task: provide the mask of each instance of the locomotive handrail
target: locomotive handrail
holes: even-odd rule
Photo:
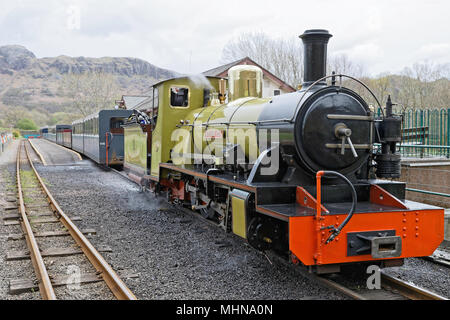
[[[366,84],[359,80],[351,76],[343,74],[335,74],[327,76],[321,78],[312,83],[302,95],[295,109],[293,116],[289,119],[283,118],[285,119],[273,119],[257,121],[241,121],[231,123],[233,124],[238,124],[257,125],[263,123],[286,122],[293,123],[298,111],[298,109],[305,96],[310,90],[313,87],[320,82],[327,79],[332,78],[339,77],[342,81],[342,77],[348,78],[355,81],[360,84],[366,89],[367,89],[372,96],[375,100],[384,117],[384,112],[378,99],[370,88]],[[219,123],[211,123],[201,124],[201,126],[223,125],[227,125],[232,124],[229,122],[223,122]],[[187,124],[177,125],[177,127],[187,126],[192,127],[196,126],[194,122],[193,124]]]
[[[292,122],[292,120],[288,119],[275,119],[271,120],[251,121],[246,121],[226,122],[203,123],[201,124],[179,124],[175,126],[179,128],[184,127],[204,127],[221,125],[221,126],[225,125],[229,126],[230,125],[256,125],[261,123],[282,122]]]
[[[318,217],[317,226],[319,231],[327,229],[332,229],[330,230],[331,234],[330,237],[326,240],[326,244],[334,240],[335,237],[339,235],[342,230],[350,220],[355,212],[357,201],[357,194],[355,189],[351,182],[343,175],[337,172],[333,171],[319,171],[316,176],[317,182],[317,219]],[[337,228],[332,225],[325,227],[321,227],[319,226],[321,218],[321,177],[327,175],[333,175],[341,179],[349,185],[351,190],[352,196],[352,206],[346,218]]]
[[[319,79],[312,83],[303,94],[298,103],[295,110],[293,117],[291,118],[291,122],[293,121],[297,114],[298,109],[302,101],[306,94],[307,93],[308,93],[311,88],[320,82],[329,78],[333,78],[338,77],[340,78],[340,82],[342,82],[342,77],[345,77],[353,80],[357,82],[367,89],[377,103],[384,117],[384,112],[379,101],[375,95],[368,86],[361,81],[351,76],[343,74],[334,74],[332,75],[326,76]],[[341,83],[339,87],[342,87]]]

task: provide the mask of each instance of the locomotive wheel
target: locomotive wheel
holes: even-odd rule
[[[265,236],[271,232],[265,229],[270,228],[270,225],[265,224],[263,219],[259,217],[254,217],[250,222],[248,229],[248,234],[247,236],[249,244],[256,249],[261,251],[265,251],[271,248],[271,239]]]
[[[208,219],[210,219],[214,217],[214,210],[212,208],[208,207],[206,208],[204,208],[200,209],[200,212],[203,217],[203,218]]]

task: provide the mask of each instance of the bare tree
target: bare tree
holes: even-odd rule
[[[333,72],[346,74],[361,80],[372,90],[382,106],[385,104],[388,95],[392,96],[394,101],[405,107],[416,108],[450,108],[450,64],[437,65],[427,61],[405,68],[399,75],[384,73],[372,78],[366,70],[365,65],[352,60],[346,54],[334,54],[330,53],[327,66],[327,75]],[[222,51],[222,62],[227,63],[243,58],[247,56],[294,87],[302,82],[303,71],[302,42],[295,37],[288,40],[271,38],[262,31],[245,33],[227,43]],[[349,87],[363,97],[370,105],[377,106],[376,101],[364,87],[354,81],[342,79],[342,85]]]
[[[334,71],[338,74],[344,74],[359,78],[366,76],[366,71],[364,65],[360,63],[350,60],[346,54],[338,54],[334,55],[330,55],[329,60],[328,58],[327,73],[330,74]]]
[[[302,45],[300,39],[294,38],[288,40],[271,38],[263,32],[242,33],[238,38],[232,40],[225,45],[222,54],[222,62],[227,63],[247,57],[250,58],[263,67],[294,87],[302,82],[303,70]]]
[[[62,86],[65,95],[71,99],[71,103],[74,109],[78,111],[81,115],[86,116],[103,109],[113,108],[114,103],[114,99],[117,95],[118,87],[116,80],[113,75],[99,72],[92,72],[77,74],[71,73],[64,76]]]
[[[400,80],[397,86],[399,92],[398,97],[402,104],[409,107],[422,109],[429,108],[448,108],[450,105],[450,81],[448,71],[449,65],[436,65],[428,61],[420,63],[415,63],[411,68],[409,67],[404,68],[401,74]]]

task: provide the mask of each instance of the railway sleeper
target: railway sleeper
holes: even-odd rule
[[[10,279],[9,293],[13,295],[29,292],[33,290],[39,290],[39,286],[37,281],[30,279]],[[82,273],[78,279],[77,278],[77,283],[82,284],[86,284],[91,283],[100,282],[104,281],[101,274],[97,273]],[[56,275],[51,277],[51,282],[54,287],[70,285],[74,282],[73,275]],[[121,279],[139,278],[138,274],[127,271],[118,272]]]
[[[77,254],[83,254],[82,250],[78,248],[49,248],[41,251],[41,257],[58,257],[69,256]],[[23,250],[19,251],[13,251],[7,252],[6,261],[10,261],[30,259],[30,252],[27,250]],[[97,249],[98,252],[112,252],[112,249],[108,246],[98,246]]]

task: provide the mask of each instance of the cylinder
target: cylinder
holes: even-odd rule
[[[304,77],[303,86],[311,84],[326,75],[327,57],[327,45],[329,40],[332,36],[327,30],[319,29],[314,29],[310,30],[306,30],[303,34],[299,36],[302,39],[304,47]]]

